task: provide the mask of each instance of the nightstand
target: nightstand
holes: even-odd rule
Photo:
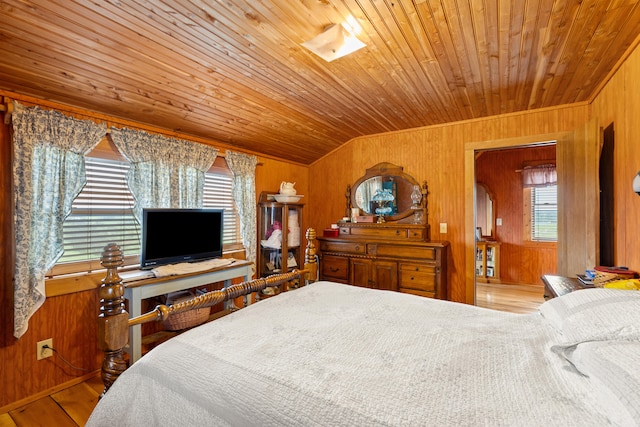
[[[587,288],[576,278],[572,278],[554,275],[543,275],[542,279],[545,285],[544,298],[549,299],[567,294],[574,291]]]

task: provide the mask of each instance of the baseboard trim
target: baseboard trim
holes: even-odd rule
[[[91,378],[100,375],[101,371],[99,370],[93,372],[71,380],[35,394],[26,398],[20,400],[4,406],[0,408],[0,414],[4,414],[34,402],[40,399],[70,387],[84,382]]]

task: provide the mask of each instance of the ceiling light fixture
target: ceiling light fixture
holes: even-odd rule
[[[341,24],[334,24],[325,28],[323,32],[314,38],[301,44],[306,48],[328,62],[329,62],[354,52],[366,46]]]

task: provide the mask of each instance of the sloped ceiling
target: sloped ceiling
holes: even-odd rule
[[[93,0],[3,0],[0,4],[0,89],[53,101],[222,142],[246,150],[308,165],[356,136],[365,135],[584,101],[588,101],[640,34],[640,8],[637,1],[571,0],[235,0]],[[368,47],[328,63],[301,46],[329,25],[354,20],[361,28],[358,36]]]

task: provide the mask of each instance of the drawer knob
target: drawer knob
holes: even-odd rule
[[[336,272],[340,271],[340,268],[338,267],[329,267],[329,269],[330,271],[335,273]]]
[[[415,271],[419,271],[420,269],[421,268],[417,267],[416,266]]]
[[[400,230],[396,230],[396,235],[400,235],[401,234]]]

